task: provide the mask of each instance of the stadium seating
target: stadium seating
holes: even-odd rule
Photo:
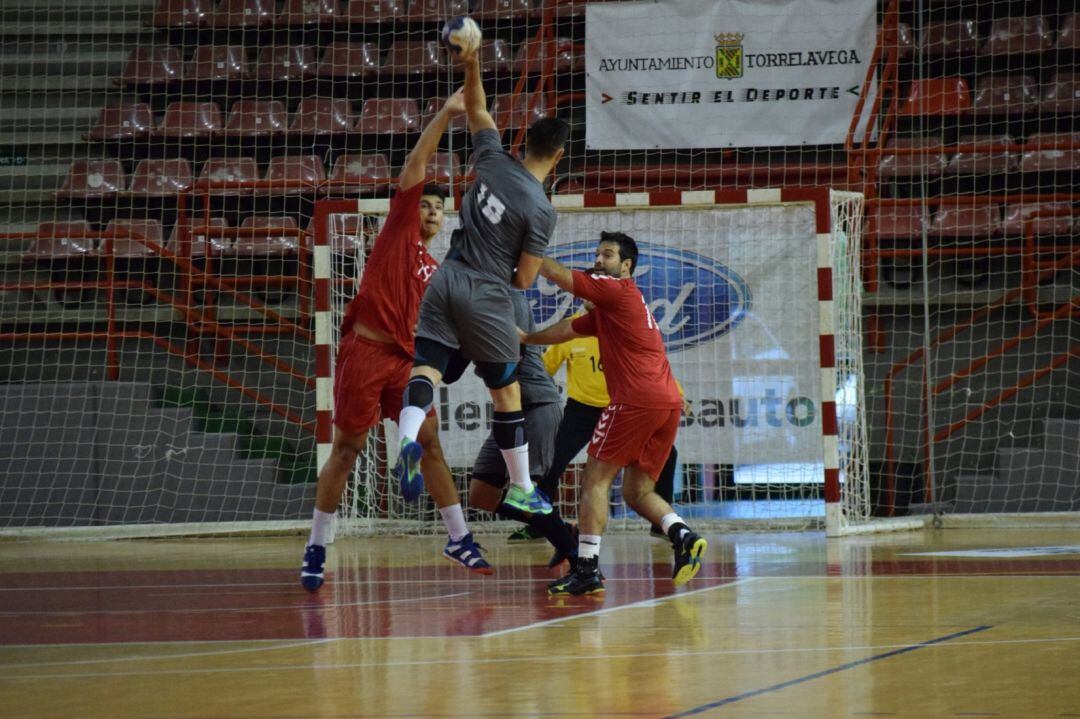
[[[451,180],[461,175],[462,171],[461,164],[458,158],[454,153],[444,152],[439,152],[432,155],[427,164],[426,169],[426,176],[429,181],[444,184],[449,184]]]
[[[1065,16],[1062,20],[1058,35],[1057,48],[1060,50],[1080,50],[1080,13],[1077,13]]]
[[[264,179],[271,194],[315,194],[326,179],[324,166],[321,159],[314,155],[287,155],[273,157],[270,161]]]
[[[532,40],[528,40],[521,44],[515,54],[514,71],[519,73],[527,71],[531,74],[538,74],[543,72],[549,49],[549,43]],[[554,68],[556,73],[576,72],[582,63],[582,58],[575,48],[574,43],[568,38],[556,38],[553,43],[555,58]]]
[[[910,239],[914,237],[920,237],[927,228],[927,219],[924,209],[917,205],[902,205],[904,206],[883,207],[877,210],[873,217],[873,224],[877,230],[877,236],[882,240]]]
[[[987,76],[978,79],[972,102],[972,112],[977,115],[1022,115],[1037,109],[1039,100],[1037,85],[1035,78],[1029,75],[1010,75],[1006,76]]]
[[[284,7],[274,22],[280,26],[299,26],[303,27],[332,25],[339,15],[339,3],[335,0],[286,0]]]
[[[547,108],[542,96],[523,95],[497,95],[492,99],[490,111],[497,127],[504,131],[527,127],[537,120],[547,115]]]
[[[973,55],[978,52],[982,42],[978,32],[978,25],[973,19],[930,22],[925,25],[922,32],[921,50],[924,55],[931,57],[938,56]]]
[[[1007,55],[1025,53],[1041,52],[1052,49],[1054,45],[1053,36],[1046,19],[1042,16],[1025,16],[994,19],[984,45],[979,49],[981,55]]]
[[[23,260],[30,262],[47,262],[57,259],[67,259],[83,257],[96,250],[96,244],[92,230],[86,221],[67,221],[65,222],[44,222],[39,225],[36,237],[23,253]]]
[[[376,189],[379,183],[388,183],[391,178],[388,161],[386,155],[381,153],[369,153],[365,154],[342,154],[335,161],[329,179],[329,185],[333,192],[368,191]]]
[[[346,79],[370,77],[379,73],[380,63],[379,47],[373,42],[354,43],[336,42],[327,47],[317,68],[317,73],[320,77],[340,79]]]
[[[916,79],[912,81],[906,98],[897,112],[902,116],[957,115],[967,112],[971,105],[970,89],[967,80],[962,77]]]
[[[244,47],[239,45],[199,45],[185,68],[185,80],[204,81],[218,81],[241,80],[249,76],[246,54]]]
[[[300,245],[297,229],[297,223],[294,218],[286,216],[251,216],[242,221],[241,228],[264,229],[268,231],[266,235],[237,237],[231,249],[233,255],[245,257],[268,257],[294,255],[298,252]],[[275,232],[271,230],[285,230],[282,232]]]
[[[351,132],[355,123],[352,106],[348,100],[317,97],[309,97],[301,100],[288,131],[294,135],[327,135]]]
[[[427,100],[422,111],[421,122],[421,129],[425,129],[431,120],[445,104],[446,98],[442,97],[432,97]],[[458,115],[450,121],[447,131],[449,133],[461,132],[467,130],[467,121],[465,115]]]
[[[532,15],[532,6],[529,0],[477,0],[473,5],[471,16],[478,20],[493,21],[519,20]]]
[[[126,188],[127,178],[119,160],[77,160],[72,164],[62,185],[56,195],[58,199],[67,200],[77,199],[81,200],[98,199],[114,196]]]
[[[285,104],[278,100],[238,100],[233,105],[227,121],[220,134],[226,137],[265,137],[282,135],[288,130],[288,119]]]
[[[190,163],[185,159],[144,159],[138,163],[132,175],[128,190],[133,196],[154,197],[164,197],[173,196],[191,187],[193,179]]]
[[[209,139],[222,129],[222,119],[220,109],[214,102],[186,102],[178,101],[169,104],[160,123],[153,133],[155,137],[177,139]]]
[[[211,24],[216,27],[229,28],[256,28],[269,26],[274,22],[275,12],[275,0],[220,0],[212,17]]]
[[[408,98],[372,98],[365,101],[355,128],[360,134],[377,135],[415,133],[420,131],[420,113],[416,100]]]
[[[1069,236],[1074,232],[1076,227],[1074,218],[1070,216],[1046,216],[1031,218],[1037,213],[1045,213],[1057,211],[1067,211],[1072,209],[1072,204],[1067,202],[1049,202],[1045,203],[1019,204],[1006,206],[1002,226],[1003,234],[1012,237],[1025,237],[1025,226],[1030,220],[1030,226],[1035,236]]]
[[[299,80],[316,75],[318,67],[317,50],[313,45],[270,45],[262,47],[257,58],[255,75],[259,80],[271,80],[286,81]]]
[[[218,195],[237,193],[244,184],[256,182],[260,179],[258,168],[254,159],[249,157],[240,158],[213,158],[205,161],[198,179],[209,185],[209,193]]]
[[[381,75],[386,77],[403,76],[418,76],[433,75],[443,70],[444,66],[442,51],[437,41],[396,40],[390,47],[380,70]]]
[[[1002,235],[1001,210],[1000,206],[995,204],[978,206],[941,206],[933,217],[928,230],[930,234],[946,238],[982,238]]]
[[[1015,170],[1019,157],[1017,153],[1003,151],[999,149],[1013,144],[1012,138],[1007,135],[989,137],[985,136],[962,136],[957,143],[961,145],[976,145],[984,147],[986,151],[958,152],[952,158],[943,172],[948,175],[986,175],[1007,173]]]
[[[174,28],[192,28],[207,25],[214,11],[214,0],[158,0],[151,22],[152,26],[165,29]]]
[[[152,257],[161,254],[157,248],[162,245],[163,238],[162,225],[160,220],[152,218],[140,219],[114,219],[106,226],[104,234],[112,237],[111,246],[113,255],[118,258],[133,259]],[[102,241],[99,245],[99,252],[105,253],[107,244]],[[141,241],[137,238],[145,240],[152,244]]]
[[[1040,110],[1046,113],[1067,114],[1080,114],[1080,75],[1068,73],[1061,73],[1056,75],[1046,84],[1039,107]]]
[[[190,256],[194,258],[204,257],[207,253],[208,241],[212,252],[219,254],[232,245],[232,239],[226,240],[218,237],[208,238],[205,228],[226,228],[230,225],[224,217],[211,217],[208,224],[201,216],[190,220],[187,227],[190,231]],[[176,254],[184,256],[181,244],[179,224],[175,224],[165,249]]]
[[[1074,172],[1080,171],[1080,134],[1039,133],[1031,136],[1026,145],[1032,148],[1023,152],[1017,170],[1027,173],[1041,173]],[[1046,148],[1047,145],[1067,146],[1071,144],[1076,146],[1071,149]]]
[[[180,48],[172,46],[140,46],[133,49],[119,77],[115,80],[116,84],[127,86],[139,86],[144,85],[157,86],[175,83],[183,79],[184,67]]]
[[[503,74],[509,72],[513,67],[513,57],[509,43],[502,39],[496,38],[482,41],[479,53],[480,71],[485,74]]]
[[[129,104],[106,106],[100,110],[97,121],[91,130],[83,136],[86,141],[94,142],[129,140],[140,140],[148,138],[155,128],[155,121],[150,105],[146,103],[137,102]]]
[[[347,21],[351,23],[380,23],[391,22],[405,18],[407,2],[406,0],[348,0],[346,15]]]
[[[900,148],[921,148],[921,152],[914,154],[883,154],[879,163],[879,176],[882,180],[921,176],[929,178],[940,176],[946,167],[947,157],[940,151],[941,142],[937,140],[905,139],[894,139],[887,142],[887,147]]]
[[[469,14],[470,9],[468,0],[410,0],[406,18],[413,22],[443,22],[447,18]]]

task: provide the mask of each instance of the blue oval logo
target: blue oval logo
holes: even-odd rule
[[[727,334],[736,328],[751,309],[752,295],[745,281],[731,269],[711,259],[695,253],[671,247],[639,242],[639,257],[634,276],[661,330],[668,352],[680,351]],[[573,296],[541,277],[527,293],[537,323],[542,329],[570,315],[580,304]],[[588,269],[594,265],[596,242],[592,240],[571,243],[551,248],[551,256],[572,269]]]

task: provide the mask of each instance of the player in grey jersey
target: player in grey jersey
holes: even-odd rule
[[[463,200],[459,228],[454,234],[449,253],[427,288],[420,310],[413,368],[404,396],[399,423],[401,446],[394,473],[406,498],[418,497],[422,479],[419,469],[421,449],[416,439],[419,428],[433,402],[435,386],[442,380],[454,349],[471,361],[490,392],[494,406],[493,436],[508,469],[511,484],[503,502],[527,515],[551,513],[550,501],[535,489],[529,473],[529,450],[517,374],[520,351],[511,298],[513,286],[522,290],[533,284],[555,225],[555,214],[542,185],[562,156],[570,128],[558,118],[541,118],[529,128],[524,157],[518,160],[502,148],[500,134],[487,108],[477,55],[459,56],[465,71],[464,92],[466,113],[474,144],[474,183]]]
[[[562,417],[562,407],[558,388],[544,366],[539,345],[520,345],[519,377],[526,433],[530,440],[528,450],[530,475],[537,484],[549,470],[553,459],[555,433]],[[500,500],[507,481],[506,468],[493,433],[484,442],[474,464],[469,490],[469,502],[471,506],[493,512],[504,518],[524,522],[536,535],[546,538],[556,550],[551,565],[577,554],[577,541],[570,527],[564,523],[556,508],[550,513],[528,514]],[[512,295],[515,324],[528,334],[536,331],[535,321],[523,292],[514,291]]]

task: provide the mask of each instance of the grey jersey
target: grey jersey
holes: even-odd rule
[[[557,214],[546,196],[542,185],[522,164],[503,149],[498,130],[486,129],[473,133],[475,182],[463,199],[460,217],[461,231],[455,233],[452,245],[472,268],[502,281],[511,282],[521,252],[543,257],[555,226]]]
[[[543,363],[541,346],[535,345],[523,345],[518,377],[521,389],[522,405],[528,406],[561,401],[559,393],[553,379],[547,372]],[[512,295],[516,325],[526,332],[531,333],[536,331],[535,321],[524,292],[515,290]]]

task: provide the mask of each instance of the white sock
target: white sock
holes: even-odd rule
[[[599,535],[589,535],[581,534],[579,537],[578,556],[583,559],[592,558],[598,558],[600,550],[600,545],[602,537]]]
[[[325,546],[333,526],[334,513],[328,513],[315,509],[313,513],[313,517],[311,533],[309,538],[308,545],[318,545]]]
[[[401,411],[398,422],[400,438],[412,441],[416,441],[419,430],[426,417],[426,413],[423,409],[413,406],[406,406]]]
[[[661,520],[661,526],[666,535],[674,524],[685,524],[684,520],[676,513],[672,512],[664,516]],[[689,531],[686,527],[680,531],[678,539],[682,539],[684,534]]]
[[[438,509],[441,515],[452,542],[457,542],[466,536],[469,532],[460,503]]]
[[[529,473],[529,460],[528,443],[509,449],[500,449],[508,470],[511,483],[528,493],[532,491],[534,486]]]

